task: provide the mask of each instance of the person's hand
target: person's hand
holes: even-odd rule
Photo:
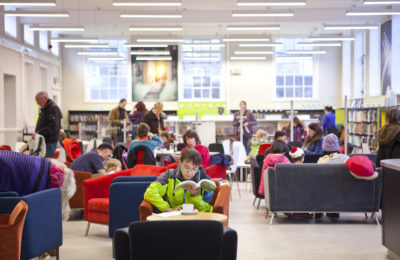
[[[154,134],[150,132],[147,134],[147,135],[149,139],[152,139],[154,136]]]
[[[170,212],[177,211],[171,208],[168,208],[164,211],[166,212]]]
[[[248,126],[248,122],[246,122],[242,125],[244,126]]]
[[[192,196],[198,196],[199,195],[200,189],[196,188],[193,189],[193,188],[189,186],[188,189],[190,192]]]
[[[35,140],[35,137],[37,133],[33,133],[35,134],[32,134],[32,139]]]

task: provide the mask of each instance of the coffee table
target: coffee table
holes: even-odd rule
[[[227,221],[227,216],[222,214],[209,212],[197,212],[196,214],[192,215],[182,215],[167,217],[162,217],[155,215],[151,215],[147,217],[147,220],[152,221],[156,221],[177,220],[213,220],[217,221],[222,222],[222,223]]]

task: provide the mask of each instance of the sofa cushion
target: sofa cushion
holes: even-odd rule
[[[130,177],[131,176],[158,176],[165,172],[167,169],[164,167],[157,166],[151,165],[137,164],[136,166],[131,169]]]
[[[92,211],[108,213],[109,211],[109,198],[93,198],[88,201],[88,209]]]

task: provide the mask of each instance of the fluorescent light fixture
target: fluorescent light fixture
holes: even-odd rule
[[[400,0],[392,1],[394,0],[390,1],[381,0],[383,1],[381,1],[377,0],[379,1],[369,0],[364,0],[363,4],[366,5],[391,5],[400,4]]]
[[[277,0],[273,1],[259,0],[252,0],[250,1],[238,1],[237,4],[239,6],[304,6],[306,5],[306,1],[301,1],[289,0],[283,1]]]
[[[266,57],[243,57],[243,56],[241,57],[233,56],[229,58],[232,60],[266,60]]]
[[[138,61],[159,61],[163,60],[168,61],[172,60],[172,57],[170,56],[137,56],[136,59]]]
[[[15,6],[56,6],[56,2],[55,0],[51,1],[45,0],[27,0],[29,1],[23,0],[7,0],[9,1],[4,1],[0,2],[0,6],[6,6],[4,5]]]
[[[129,31],[181,31],[183,30],[182,27],[172,26],[168,27],[129,27]]]
[[[288,54],[326,54],[326,51],[316,50],[289,50],[285,52]]]
[[[221,60],[217,57],[184,57],[184,60],[199,61],[218,61]]]
[[[250,42],[248,41],[253,42],[267,42],[271,40],[268,38],[224,38],[223,41],[226,42]]]
[[[267,55],[274,54],[274,52],[272,51],[234,51],[234,54],[237,55]]]
[[[138,39],[135,41],[140,42],[157,43],[164,43],[162,42],[168,43],[166,42],[171,43],[179,43],[183,41],[183,39]]]
[[[263,31],[276,30],[280,30],[280,25],[267,25],[263,26],[228,26],[227,29],[229,31]]]
[[[168,51],[131,51],[130,54],[133,55],[170,55],[170,52]]]
[[[342,46],[341,42],[308,42],[299,42],[298,41],[297,46],[302,47],[340,47]]]
[[[312,59],[312,56],[277,56],[275,60],[280,61],[285,61],[302,60],[308,60]]]
[[[77,53],[79,54],[77,55],[89,55],[87,56],[94,55],[118,55],[118,52],[116,51],[81,51]]]
[[[96,42],[99,40],[96,38],[53,38],[49,40],[52,42],[67,42],[71,43],[76,42]]]
[[[239,47],[278,47],[283,45],[283,43],[278,43],[278,42],[276,43],[270,43],[254,44],[239,44]]]
[[[146,7],[162,6],[166,7],[171,6],[180,6],[183,4],[179,1],[164,1],[166,0],[161,1],[157,0],[159,1],[115,1],[113,2],[113,6],[129,6]]]
[[[141,48],[166,48],[169,46],[166,44],[124,44],[124,47]]]
[[[396,11],[397,10],[382,10],[378,11],[360,10],[355,10],[351,11],[347,11],[346,14],[348,16],[381,16],[394,15],[398,15],[400,14],[400,10]]]
[[[361,30],[374,29],[378,29],[379,27],[379,25],[375,24],[360,24],[354,25],[350,24],[344,25],[346,24],[341,25],[337,24],[338,25],[333,25],[325,24],[324,26],[324,30]]]
[[[123,18],[181,18],[184,16],[181,14],[150,14],[138,13],[134,14],[135,13],[131,14],[120,14],[120,17]]]
[[[86,29],[83,27],[68,27],[44,26],[32,26],[31,25],[30,30],[35,31],[83,31]]]
[[[232,12],[232,17],[285,17],[294,16],[294,12],[284,11],[273,11],[269,12],[263,11],[262,12],[258,11],[252,11],[254,12],[249,11],[247,12]]]
[[[107,57],[89,57],[88,60],[123,60],[126,58],[122,57],[109,57],[105,56]]]
[[[107,44],[67,44],[63,46],[66,48],[106,48],[110,46]]]
[[[225,47],[225,44],[215,43],[193,43],[189,44],[181,44],[182,47]]]
[[[69,13],[65,12],[19,12],[21,11],[15,12],[7,11],[3,13],[5,14],[3,15],[7,16],[26,17],[41,17],[39,18],[46,17],[57,17],[64,18],[69,17]]]
[[[354,37],[350,37],[334,36],[322,36],[320,37],[308,37],[309,40],[314,41],[354,41],[355,39]]]

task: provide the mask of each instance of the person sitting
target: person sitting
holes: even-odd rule
[[[143,122],[139,124],[137,132],[137,138],[131,142],[131,143],[128,149],[128,154],[135,147],[141,145],[148,147],[154,155],[155,154],[155,150],[154,149],[159,146],[162,145],[162,140],[157,136],[150,132],[150,128],[147,124]]]
[[[117,159],[109,159],[105,164],[105,169],[108,174],[118,172],[122,170],[122,166],[121,162]]]
[[[291,152],[290,150],[289,154],[292,158],[295,164],[296,163],[304,163],[304,159],[305,155],[304,151],[300,148],[296,147],[292,147]]]
[[[104,175],[106,172],[104,166],[104,160],[106,160],[112,155],[113,149],[111,145],[106,143],[102,143],[96,150],[91,151],[84,154],[79,157],[71,164],[70,169],[78,171],[90,172],[95,175],[92,175],[95,177]]]
[[[323,140],[322,149],[323,147],[323,156],[319,158],[318,162],[316,163],[321,163],[336,164],[345,163],[349,158],[349,156],[342,154],[339,153],[339,145],[337,136],[335,134],[331,133],[326,136]]]
[[[286,147],[284,154],[290,162],[293,162],[291,156],[290,158],[289,152],[291,149],[290,145],[288,145],[288,140],[286,135],[285,132],[281,131],[276,131],[274,138],[274,142],[276,141],[280,141],[284,143]],[[269,153],[271,153],[272,146],[266,150],[264,154],[265,158]]]
[[[188,190],[182,189],[175,191],[175,186],[183,181],[190,180],[197,182],[201,181],[203,179],[209,179],[204,168],[200,166],[202,161],[200,153],[196,150],[192,148],[189,148],[181,153],[180,162],[179,166],[175,169],[170,169],[158,177],[147,189],[144,195],[144,199],[151,203],[159,212],[167,212],[179,210],[181,209],[182,204],[189,203],[194,205],[194,208],[201,212],[211,212],[213,207],[204,200],[210,200],[213,193],[206,192],[201,189],[194,189],[188,188]]]
[[[261,173],[261,179],[259,189],[258,191],[260,195],[264,195],[264,171],[269,168],[271,167],[275,167],[276,164],[281,163],[291,163],[288,158],[284,155],[286,153],[287,145],[283,142],[279,140],[277,140],[272,144],[271,149],[271,153],[268,154],[265,158],[263,162],[263,165]]]
[[[204,168],[208,167],[210,162],[210,155],[208,147],[201,145],[200,140],[198,135],[194,130],[190,129],[184,133],[183,138],[184,143],[186,147],[182,149],[181,154],[188,148],[193,148],[197,150],[200,153],[202,160],[201,166]]]
[[[309,133],[305,139],[303,146],[301,148],[304,150],[305,154],[322,154],[323,150],[322,149],[323,137],[323,133],[321,127],[316,123],[312,123],[308,125],[308,133]]]
[[[247,159],[250,160],[251,157],[256,157],[258,153],[260,145],[266,143],[266,132],[263,130],[261,129],[257,131],[256,136],[251,142],[251,150],[249,154],[248,155]]]
[[[162,148],[170,149],[170,144],[174,144],[175,141],[174,140],[167,131],[163,131],[162,133],[161,131],[160,137],[163,143],[161,143],[163,144],[159,147]]]

